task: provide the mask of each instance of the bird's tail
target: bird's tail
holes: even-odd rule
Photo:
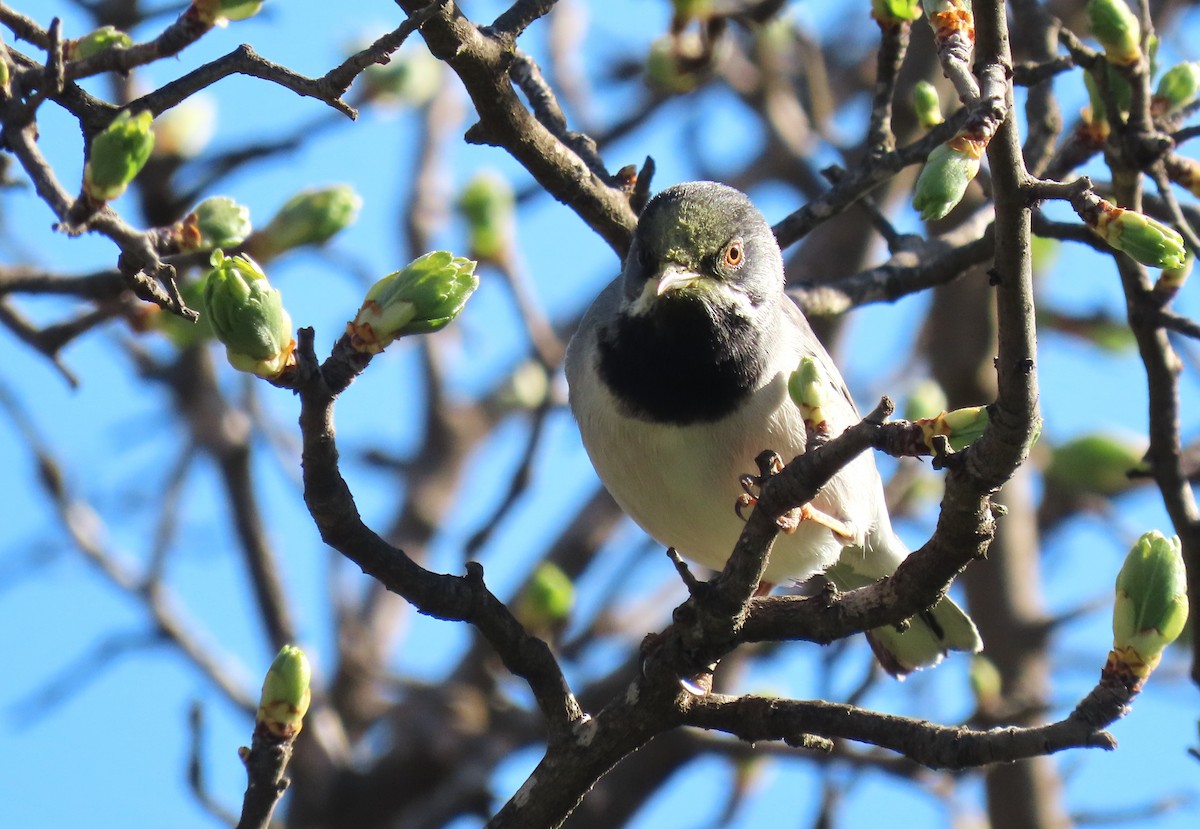
[[[968,615],[948,597],[944,597],[935,606],[912,617],[903,631],[894,626],[887,626],[867,631],[866,636],[881,666],[890,674],[901,678],[914,670],[936,665],[950,649],[974,654],[982,649],[982,643],[975,625]]]
[[[870,630],[865,634],[879,663],[889,674],[901,678],[915,670],[938,664],[949,650],[977,653],[982,649],[982,642],[971,618],[948,597],[944,597],[933,607],[910,618],[902,631],[896,626],[887,626]],[[865,586],[875,580],[854,571],[843,562],[830,567],[825,574],[839,589],[847,590]]]

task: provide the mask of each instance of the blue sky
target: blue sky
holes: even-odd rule
[[[116,634],[145,634],[146,620],[138,605],[103,582],[74,552],[33,480],[32,458],[9,420],[0,420],[0,518],[0,655],[0,826],[215,826],[186,790],[187,710],[194,699],[205,703],[208,787],[227,808],[237,808],[245,782],[235,749],[248,740],[250,724],[177,654],[162,646],[136,651],[97,670],[81,661]],[[82,338],[63,354],[83,383],[72,391],[46,362],[1,331],[0,389],[16,398],[67,469],[69,485],[97,509],[124,561],[145,561],[163,487],[182,437],[162,414],[170,407],[161,390],[143,384],[115,345],[129,334],[114,326]],[[406,119],[368,110],[358,122],[337,124],[285,159],[247,169],[213,193],[236,197],[261,223],[301,185],[350,182],[365,200],[360,218],[326,253],[284,257],[270,271],[298,325],[314,325],[320,350],[329,346],[360,302],[364,275],[381,276],[408,261],[396,220],[409,186],[417,136]],[[1061,757],[1068,809],[1091,812],[1133,807],[1171,796],[1200,797],[1196,763],[1183,753],[1196,744],[1200,693],[1184,680],[1185,662],[1176,654],[1168,658],[1127,720],[1116,725],[1117,753],[1076,752]],[[217,652],[228,657],[251,690],[269,660],[227,526],[214,469],[201,463],[190,478],[169,585]],[[179,57],[148,68],[145,83],[158,85],[243,43],[298,71],[318,76],[342,59],[347,44],[396,25],[396,8],[383,0],[359,3],[352,17],[330,2],[268,3],[269,14],[215,32]],[[1144,431],[1145,383],[1135,354],[1107,355],[1056,335],[1046,335],[1040,353],[1047,441],[1063,440],[1092,428]],[[535,562],[541,546],[597,485],[568,415],[558,413],[538,456],[530,495],[480,552],[494,590],[506,596]],[[259,452],[256,471],[302,634],[320,677],[332,658],[326,585],[329,559],[299,501],[294,451]],[[567,208],[541,195],[521,213],[520,251],[540,301],[555,321],[573,317],[617,271],[615,256]],[[1168,524],[1151,492],[1126,496],[1115,519],[1080,518],[1046,542],[1046,596],[1056,610],[1107,598],[1123,551],[1139,531]],[[760,142],[729,93],[716,90],[677,102],[645,128],[606,151],[611,169],[654,155],[657,187],[694,177],[694,160],[678,151],[698,112],[722,113],[728,128],[706,131],[699,145],[715,169],[732,171]],[[390,348],[344,396],[337,412],[344,456],[379,443],[401,453],[416,445],[422,400],[411,347]],[[472,395],[490,387],[524,354],[513,305],[499,281],[485,273],[483,286],[458,324],[441,337],[453,394]],[[856,398],[864,404],[904,383],[889,358],[911,348],[925,296],[855,311],[839,357]],[[23,192],[5,190],[0,262],[29,261],[70,274],[110,266],[116,255],[108,240],[55,236],[49,210]],[[234,77],[210,90],[219,112],[214,147],[227,148],[331,116],[321,104],[256,80]],[[851,780],[843,769],[836,779],[850,791],[840,812],[846,827],[873,826],[881,812],[908,815],[912,825],[941,825],[980,808],[980,785],[968,777],[947,807],[929,793],[873,774]],[[648,630],[663,623],[682,592],[660,553],[628,554],[645,543],[632,525],[622,530],[579,586],[586,595],[628,569],[622,608],[645,614]],[[432,567],[461,572],[463,543],[497,503],[519,456],[525,423],[513,419],[479,450],[481,472],[432,550]],[[866,666],[866,648],[858,641],[833,675],[825,676],[820,648],[787,644],[745,678],[745,688],[802,696],[848,692]],[[808,759],[767,762],[734,826],[805,825],[820,803],[820,784]],[[1117,275],[1103,256],[1069,246],[1041,285],[1041,298],[1060,309],[1123,311]],[[964,662],[952,660],[940,669],[876,689],[868,704],[952,723],[970,712]],[[637,50],[666,27],[666,3],[624,0],[587,6],[594,28],[585,45],[587,65]],[[728,767],[706,758],[662,791],[638,818],[638,827],[697,827],[711,820]],[[1103,610],[1068,625],[1060,634],[1053,703],[1060,715],[1094,682],[1110,642]],[[469,642],[463,628],[414,616],[392,666],[400,672],[436,681]],[[78,129],[51,105],[42,108],[41,146],[63,181],[73,188],[83,169]],[[455,141],[446,147],[447,192],[460,188],[478,168],[495,168],[522,187],[529,178],[499,150]],[[367,521],[386,522],[395,507],[394,480],[349,461],[346,472]],[[254,393],[281,435],[293,433],[297,408],[290,394],[260,385]],[[42,22],[59,13],[69,37],[85,33],[85,22],[72,4],[43,1],[22,7]],[[67,668],[89,679],[83,690],[47,709],[38,700]],[[497,774],[497,795],[514,790],[537,756],[525,751],[509,759]],[[598,114],[610,118],[637,100],[636,88],[596,96]],[[773,189],[754,194],[769,220],[795,208],[788,194]],[[577,683],[602,670],[625,643],[616,641],[609,652],[570,669]],[[60,302],[22,300],[22,308],[43,321],[68,314]],[[463,230],[452,221],[437,237],[437,245],[461,250]],[[1182,384],[1187,414],[1199,404],[1194,364]],[[1170,34],[1164,51],[1191,59],[1184,33]],[[1082,93],[1063,81],[1064,111],[1078,110]],[[1164,828],[1193,825],[1185,809],[1155,822]],[[916,520],[899,528],[915,544],[930,528]],[[819,22],[825,6],[799,3],[800,19]],[[471,3],[473,19],[490,19],[501,4]],[[1176,308],[1195,317],[1200,306],[1186,290]],[[545,35],[536,25],[525,38],[538,55]],[[137,222],[135,202],[127,195],[117,207]],[[227,389],[242,394],[245,380],[229,372]],[[1185,438],[1196,438],[1195,415],[1184,421]],[[906,212],[898,222],[917,230],[916,218]],[[166,17],[134,35],[150,37]]]

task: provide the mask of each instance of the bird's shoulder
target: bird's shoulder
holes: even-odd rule
[[[619,311],[622,301],[622,277],[618,274],[600,293],[593,301],[583,315],[575,332],[568,344],[565,361],[565,368],[569,381],[572,376],[577,376],[594,356],[599,331],[606,320],[614,319]]]

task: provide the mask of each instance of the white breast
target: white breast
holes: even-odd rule
[[[587,451],[600,477],[622,508],[659,543],[676,548],[686,558],[716,570],[724,565],[744,525],[735,512],[740,475],[756,473],[755,458],[764,449],[774,450],[786,461],[804,451],[804,426],[798,410],[788,398],[786,384],[800,354],[798,342],[785,342],[772,356],[773,364],[748,402],[735,413],[717,422],[682,426],[653,423],[628,417],[597,375],[595,343],[574,343],[567,367],[573,407]],[[860,548],[875,525],[881,486],[870,454],[861,456],[829,482],[814,502],[815,507],[852,525]],[[826,528],[805,521],[794,534],[779,536],[764,580],[774,583],[803,579],[827,568],[840,557],[844,544]],[[832,415],[843,428],[857,419],[848,401],[831,401]]]

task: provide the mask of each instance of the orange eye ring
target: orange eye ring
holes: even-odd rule
[[[723,263],[727,269],[736,269],[741,267],[745,261],[745,257],[742,240],[738,239],[734,239],[726,248],[723,259]]]

